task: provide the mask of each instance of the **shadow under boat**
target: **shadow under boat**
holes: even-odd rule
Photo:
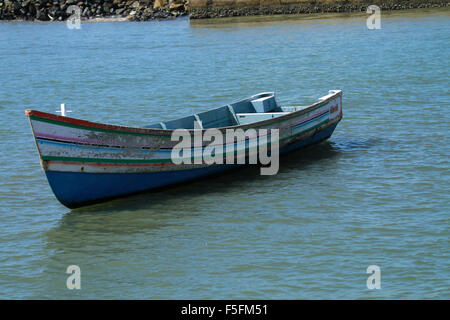
[[[79,208],[73,209],[69,212],[71,215],[76,214],[107,212],[114,212],[126,210],[134,210],[157,205],[170,201],[183,201],[183,199],[195,197],[203,197],[209,193],[221,192],[226,193],[227,191],[237,187],[241,187],[244,180],[250,182],[260,179],[277,179],[277,175],[296,170],[305,170],[310,165],[319,161],[330,159],[336,157],[340,154],[339,148],[335,147],[333,142],[327,140],[323,140],[315,144],[280,155],[280,165],[278,173],[272,176],[268,175],[264,176],[260,174],[260,165],[240,165],[226,172],[226,175],[222,172],[210,175],[198,180],[192,180],[130,195],[125,195],[121,197],[112,199],[107,202],[103,202]]]

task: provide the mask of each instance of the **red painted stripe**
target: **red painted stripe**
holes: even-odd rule
[[[56,161],[50,160],[52,161],[47,161],[48,164],[53,164],[74,165],[92,166],[97,167],[163,167],[176,165],[173,163],[161,163],[143,164],[129,163],[131,164],[110,163],[90,163],[92,162],[86,163],[80,162],[60,161]]]
[[[44,112],[33,110],[26,110],[25,112],[27,116],[32,116],[45,119],[66,123],[79,126],[102,129],[107,130],[113,130],[126,132],[141,133],[145,133],[156,134],[161,133],[168,134],[166,133],[174,130],[157,129],[145,128],[140,128],[123,126],[115,125],[110,125],[83,120]]]
[[[175,130],[169,129],[138,128],[126,126],[112,125],[105,124],[83,120],[75,118],[48,113],[35,110],[30,110],[28,109],[24,111],[26,115],[65,123],[84,127],[118,131],[145,134],[168,135]],[[331,98],[331,96],[329,99],[322,101],[317,102],[307,107],[306,109],[312,108],[320,104],[324,104],[328,102]],[[271,119],[261,121],[263,122],[273,120]],[[188,131],[192,131],[194,129],[187,129]],[[294,114],[298,111],[290,113]],[[306,110],[304,109],[299,111]]]

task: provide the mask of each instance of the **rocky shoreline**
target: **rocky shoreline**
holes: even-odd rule
[[[79,16],[82,21],[90,20],[97,21],[101,21],[107,18],[114,20],[145,21],[155,19],[169,19],[187,15],[189,11],[189,7],[188,0],[0,0],[0,20],[50,21],[65,21],[70,17],[76,15],[75,11],[69,10],[69,6],[79,6]]]
[[[65,21],[70,17],[74,17],[75,11],[68,10],[70,6],[78,6],[80,21],[145,21],[155,19],[172,19],[176,17],[189,15],[191,19],[213,18],[239,16],[290,14],[332,13],[347,12],[359,12],[366,11],[367,7],[373,4],[377,5],[383,10],[400,10],[417,8],[450,7],[450,0],[333,0],[188,0],[0,0],[0,20],[51,21]]]

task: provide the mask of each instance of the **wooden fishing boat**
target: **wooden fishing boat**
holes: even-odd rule
[[[70,209],[81,206],[190,180],[216,173],[238,166],[240,164],[218,163],[188,163],[176,164],[171,157],[171,153],[178,142],[171,139],[175,129],[185,129],[190,134],[215,128],[221,132],[231,129],[279,129],[279,153],[283,153],[323,141],[331,136],[336,126],[342,117],[342,90],[332,90],[313,104],[308,106],[278,106],[273,92],[266,92],[214,109],[174,120],[161,122],[143,127],[131,127],[98,123],[32,110],[24,111],[29,118],[42,166],[52,190],[59,201]],[[239,141],[223,141],[224,148],[228,144],[238,144]],[[244,141],[244,147],[248,146],[249,141]],[[199,148],[206,148],[206,143]]]

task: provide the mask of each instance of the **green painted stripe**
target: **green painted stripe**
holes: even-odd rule
[[[52,161],[56,161],[79,162],[102,163],[108,163],[131,164],[154,164],[169,163],[173,163],[172,159],[151,159],[147,160],[127,159],[115,159],[93,158],[66,157],[50,156],[43,156],[41,160]],[[196,160],[203,160],[203,155],[200,157],[191,157],[190,160],[192,163]],[[256,149],[258,147],[246,147],[245,152]],[[222,153],[222,157],[232,153],[233,152],[228,152]],[[183,161],[188,160],[190,158],[184,158]],[[240,152],[244,152],[244,149],[238,151]],[[232,151],[236,154],[237,150]],[[270,145],[270,142],[267,144]]]
[[[114,159],[90,158],[70,157],[48,156],[43,156],[41,160],[50,161],[56,161],[79,162],[102,163],[124,163],[135,164],[166,163],[170,163],[173,161],[170,159],[151,159],[147,160],[123,159]]]

